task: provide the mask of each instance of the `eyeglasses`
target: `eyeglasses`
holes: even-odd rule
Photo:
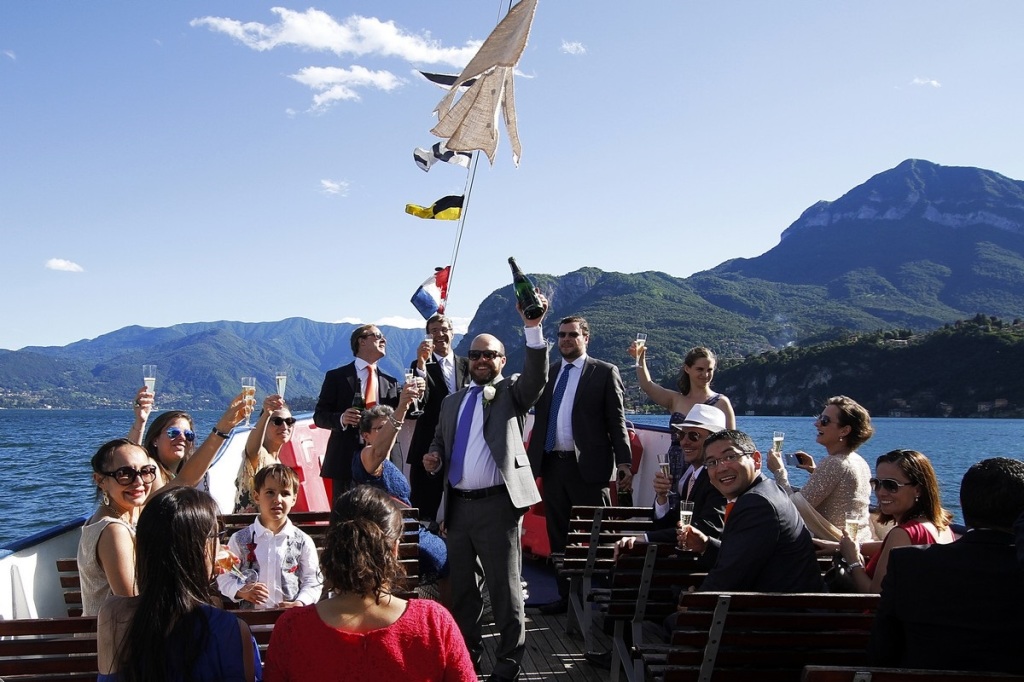
[[[360,338],[372,337],[377,340],[385,340],[383,333],[379,332],[370,332],[362,334]]]
[[[822,426],[826,426],[830,424],[833,419],[823,413],[816,417],[816,419]]]
[[[136,478],[141,478],[143,483],[152,483],[156,477],[157,466],[149,465],[138,469],[128,466],[121,467],[112,472],[100,472],[105,476],[113,478],[119,484],[125,486],[132,484]]]
[[[572,338],[576,338],[581,335],[578,331],[565,332],[559,331],[557,334],[559,338],[565,338],[567,337]]]
[[[431,336],[439,336],[450,333],[452,331],[451,328],[444,327],[446,328],[441,328],[433,330],[428,332]]]
[[[685,432],[680,432],[680,439],[686,438],[692,442],[697,442],[702,439],[704,435],[698,432],[694,431],[689,431]]]
[[[704,466],[709,470],[713,470],[723,463],[733,463],[737,462],[743,457],[751,455],[752,453],[743,452],[741,453],[735,453],[724,456],[718,459],[705,459]]]
[[[181,429],[177,427],[171,427],[167,429],[166,433],[169,439],[174,440],[184,435],[185,440],[192,443],[195,439],[195,432],[189,429]]]
[[[913,485],[913,483],[901,483],[894,479],[889,478],[885,479],[879,479],[873,478],[869,480],[872,491],[875,492],[880,488],[891,494],[895,494],[899,492],[900,488]]]
[[[222,544],[227,544],[228,538],[225,524],[222,520],[218,518],[216,528],[206,537],[210,540],[217,539]]]
[[[280,426],[286,423],[288,426],[292,426],[297,422],[296,418],[292,417],[285,418],[277,416],[270,418],[271,423],[275,426]]]
[[[503,353],[493,350],[470,350],[467,354],[469,360],[476,361],[482,358],[488,360],[494,360],[495,358],[504,357]]]

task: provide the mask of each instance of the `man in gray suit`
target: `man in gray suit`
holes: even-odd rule
[[[506,379],[501,373],[506,361],[504,345],[489,333],[476,336],[468,353],[472,385],[444,398],[435,438],[423,462],[427,472],[446,476],[447,496],[445,519],[452,590],[452,613],[462,633],[478,672],[483,651],[481,624],[483,609],[481,586],[485,579],[499,636],[495,667],[488,679],[498,682],[517,679],[525,646],[525,617],[521,578],[521,533],[523,513],[540,499],[523,441],[523,421],[545,387],[547,351],[540,325],[543,318],[527,320],[521,310],[527,347],[523,373]],[[546,313],[547,299],[538,295]]]

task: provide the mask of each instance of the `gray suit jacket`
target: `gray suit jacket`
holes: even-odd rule
[[[525,513],[525,509],[541,500],[523,442],[523,427],[526,414],[539,398],[546,384],[547,349],[526,348],[524,373],[500,380],[494,399],[484,407],[484,436],[496,464],[503,478],[513,505]],[[446,475],[456,432],[459,409],[468,388],[464,388],[443,399],[438,427],[430,450],[439,453],[443,464],[439,475]]]

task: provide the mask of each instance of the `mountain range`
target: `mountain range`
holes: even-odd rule
[[[1024,183],[985,169],[941,166],[924,160],[908,160],[854,188],[835,201],[815,203],[784,231],[779,244],[758,257],[730,259],[713,268],[682,279],[658,271],[628,274],[585,268],[560,276],[530,275],[551,300],[550,321],[571,314],[582,314],[591,322],[591,354],[619,364],[628,383],[635,383],[626,349],[638,331],[647,331],[651,372],[663,385],[672,383],[687,349],[698,344],[712,347],[721,359],[739,358],[862,332],[896,328],[922,332],[981,313],[1011,319],[1024,312]],[[0,351],[0,407],[49,405],[73,406],[126,404],[140,384],[139,365],[151,361],[164,368],[158,378],[158,394],[195,408],[221,402],[237,391],[241,374],[256,374],[260,386],[269,387],[276,367],[289,368],[289,396],[316,396],[325,370],[351,360],[347,339],[355,325],[322,323],[293,318],[267,323],[213,322],[183,324],[161,329],[130,327],[66,346]],[[491,293],[480,306],[457,350],[464,354],[473,335],[486,331],[505,340],[512,370],[522,365],[521,330],[510,285]],[[390,342],[384,370],[399,375],[422,338],[422,330],[383,328]],[[555,324],[545,325],[550,337]]]

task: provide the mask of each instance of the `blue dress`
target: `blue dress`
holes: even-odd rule
[[[352,462],[352,479],[355,484],[366,484],[378,487],[407,506],[411,508],[410,497],[411,487],[404,475],[390,460],[384,459],[382,474],[378,477],[366,472],[360,458],[360,453],[355,453]],[[447,577],[449,570],[446,542],[421,526],[419,533],[419,558],[421,579],[425,582],[429,582],[439,577]]]
[[[247,682],[242,659],[241,633],[238,618],[232,614],[204,603],[200,608],[208,620],[209,631],[204,648],[192,671],[191,679],[197,682]],[[184,643],[179,641],[169,641],[167,649],[168,655],[167,671],[169,680],[183,680],[181,653],[184,648]],[[255,680],[262,680],[262,667],[257,646],[253,638],[252,647],[254,660]],[[118,682],[118,673],[98,675],[97,682]],[[200,637],[200,627],[198,623],[192,636]]]

